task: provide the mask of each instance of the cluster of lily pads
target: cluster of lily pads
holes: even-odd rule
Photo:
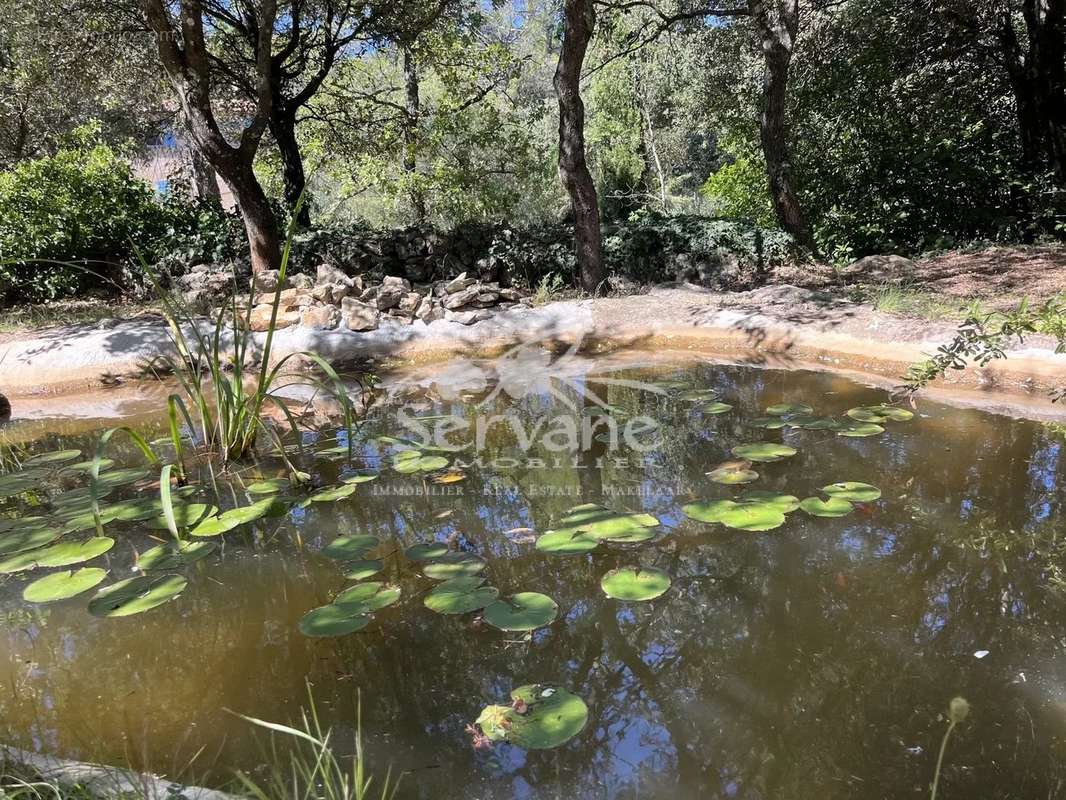
[[[816,416],[812,407],[802,403],[780,403],[765,408],[765,415],[751,420],[750,424],[755,427],[766,429],[794,428],[808,430],[827,430],[841,436],[854,438],[878,435],[884,432],[883,423],[908,421],[914,416],[911,411],[895,406],[884,404],[855,407],[845,412],[846,420]]]

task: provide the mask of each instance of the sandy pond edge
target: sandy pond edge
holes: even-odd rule
[[[632,296],[557,302],[534,308],[515,308],[468,327],[443,320],[430,324],[387,324],[369,333],[288,328],[274,335],[277,356],[309,349],[339,363],[373,356],[388,365],[426,364],[458,357],[485,355],[524,342],[580,344],[585,352],[628,351],[649,354],[669,351],[768,368],[828,370],[886,388],[896,385],[907,367],[951,340],[956,325],[882,314],[864,305],[789,286],[774,286],[743,293],[718,294],[687,286],[669,286]],[[0,344],[0,390],[15,402],[15,419],[31,404],[29,416],[41,418],[47,410],[101,399],[101,388],[146,386],[136,380],[153,359],[172,352],[167,329],[162,321],[141,319],[43,331],[39,336]],[[1053,340],[1035,337],[1008,350],[1007,358],[982,367],[974,365],[952,373],[922,394],[942,402],[1043,419],[1066,417],[1066,412],[1046,400],[1048,390],[1066,385],[1066,354],[1055,354]]]

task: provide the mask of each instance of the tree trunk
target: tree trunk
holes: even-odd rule
[[[582,66],[593,31],[595,20],[593,0],[565,0],[564,15],[564,31],[554,83],[559,105],[559,149],[558,168],[562,182],[569,195],[574,216],[576,252],[580,283],[587,292],[598,292],[605,278],[598,201],[595,185],[586,162],[584,134],[584,106],[580,94],[580,82]]]
[[[403,133],[404,145],[403,170],[409,182],[409,198],[413,216],[419,224],[425,221],[427,212],[424,194],[417,183],[417,161],[418,131],[420,120],[420,95],[417,65],[413,52],[409,46],[403,46],[403,68],[405,92],[405,121]]]
[[[799,13],[798,0],[749,0],[749,8],[759,36],[765,64],[760,122],[760,136],[766,167],[769,192],[779,224],[802,245],[814,251],[814,243],[793,185],[791,158],[786,120],[787,83],[790,63],[798,29]]]
[[[215,172],[195,142],[190,142],[187,147],[190,173],[197,199],[206,204],[214,207],[221,208],[221,196]]]
[[[224,179],[234,195],[245,226],[250,248],[251,267],[254,275],[265,270],[277,270],[280,265],[280,238],[277,220],[266,195],[254,174],[251,165],[239,167],[232,175],[222,174]]]
[[[276,143],[282,163],[283,185],[283,193],[286,206],[290,212],[294,210],[305,192],[306,180],[302,156],[295,131],[295,115],[276,113],[270,122],[270,129]],[[310,227],[310,204],[305,196],[296,221],[298,226],[305,228]]]

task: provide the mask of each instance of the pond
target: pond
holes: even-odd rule
[[[619,369],[573,358],[554,374],[536,356],[501,367],[467,362],[397,382],[357,431],[308,434],[292,455],[325,491],[313,499],[291,487],[251,484],[285,477],[280,458],[269,457],[226,474],[192,470],[196,487],[178,508],[262,505],[267,516],[187,541],[216,545],[187,559],[152,549],[168,541],[165,521],[112,519],[103,528],[113,547],[67,569],[100,568],[109,572],[99,585],[60,602],[27,603],[22,592],[48,570],[16,571],[0,579],[0,741],[71,757],[132,766],[217,785],[262,763],[265,736],[235,714],[293,723],[310,696],[341,753],[352,750],[358,707],[372,769],[406,771],[400,796],[423,798],[926,798],[951,697],[964,695],[973,709],[949,744],[940,788],[944,797],[1055,797],[1066,783],[1066,629],[1063,428],[921,401],[911,414],[878,408],[888,393],[828,374],[680,361]],[[75,528],[62,543],[94,537],[92,525],[69,524],[85,501],[86,473],[69,467],[95,450],[98,433],[45,436],[30,452],[83,451],[24,466],[31,479],[0,478],[0,519],[34,516]],[[518,735],[538,701],[495,729],[481,711],[528,683],[581,698],[588,710],[544,750],[534,731]],[[116,435],[102,514],[132,498],[148,508],[158,494],[141,452]],[[93,600],[100,587],[141,575],[169,578],[154,607],[137,614],[122,596]],[[0,540],[10,570],[13,538],[39,529],[9,522]],[[357,580],[371,586],[331,609],[328,605]],[[442,594],[442,579],[473,578]],[[162,416],[147,437],[165,436]]]

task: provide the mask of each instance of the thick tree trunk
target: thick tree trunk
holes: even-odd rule
[[[245,226],[250,249],[251,266],[253,274],[266,270],[278,269],[280,265],[281,242],[277,221],[268,199],[257,179],[251,165],[235,165],[233,171],[229,173],[220,170],[220,173],[234,195]]]
[[[1022,13],[1026,27],[1026,48],[1022,47],[1014,28],[1014,22],[1009,8],[1003,10],[999,17],[997,33],[1015,101],[1023,163],[1032,171],[1051,171],[1061,185],[1066,185],[1066,18],[1066,0],[1023,0]]]
[[[221,196],[215,172],[195,142],[191,142],[187,149],[189,160],[189,167],[192,180],[197,199],[206,204],[216,207],[221,209]]]
[[[417,184],[417,162],[418,132],[420,121],[420,92],[418,72],[415,57],[410,47],[404,46],[403,51],[403,68],[405,92],[405,121],[403,133],[404,141],[403,170],[410,183],[409,198],[413,216],[417,222],[421,223],[425,221],[427,214],[425,198],[421,189]]]
[[[564,31],[554,83],[559,105],[559,150],[558,167],[562,182],[570,197],[574,216],[576,252],[581,285],[587,292],[598,292],[605,278],[598,199],[594,182],[586,162],[584,134],[584,105],[579,91],[582,66],[593,31],[595,20],[593,0],[564,0]]]
[[[283,189],[285,203],[290,212],[294,210],[305,192],[306,180],[302,155],[295,131],[295,114],[275,114],[270,123],[270,129],[277,146],[282,163]],[[296,220],[298,226],[305,228],[310,227],[310,204],[305,196]]]
[[[768,187],[778,223],[802,245],[814,251],[814,243],[793,184],[791,157],[786,119],[786,108],[788,73],[799,22],[798,0],[749,0],[749,8],[760,39],[765,65],[760,123],[760,137],[766,165]]]

